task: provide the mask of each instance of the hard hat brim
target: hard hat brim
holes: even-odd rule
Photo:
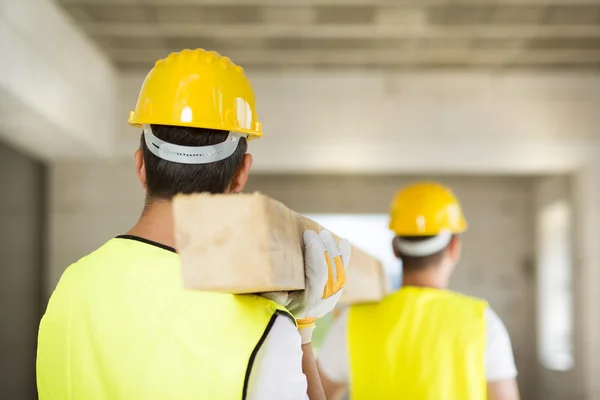
[[[248,135],[249,140],[262,138],[263,134],[262,131],[258,131],[249,129],[240,129],[239,127],[218,125],[220,126],[206,126],[208,125],[199,126],[195,123],[175,122],[177,123],[169,123],[168,126],[175,126],[196,128],[209,129],[219,130],[231,132],[236,132]],[[129,125],[138,128],[142,129],[144,125],[165,125],[164,122],[153,121],[136,119],[134,116],[134,111],[131,111],[128,120]]]

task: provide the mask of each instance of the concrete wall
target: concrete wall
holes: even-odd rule
[[[370,71],[350,73],[332,72],[250,72],[249,76],[256,93],[258,115],[265,133],[264,139],[251,142],[250,151],[256,156],[254,170],[266,173],[357,173],[410,174],[433,173],[458,174],[512,173],[543,174],[566,171],[579,167],[583,158],[590,153],[590,142],[600,124],[600,79],[598,74],[490,72],[457,72],[447,71],[416,73]],[[117,154],[129,156],[139,138],[139,132],[126,124],[127,114],[135,105],[144,74],[121,74],[119,102],[116,106],[120,115]]]
[[[486,298],[504,320],[512,336],[525,399],[532,399],[536,388],[535,375],[534,296],[530,289],[533,284],[530,268],[533,248],[533,229],[531,215],[533,178],[505,177],[473,178],[464,177],[448,177],[441,180],[453,187],[462,201],[470,223],[470,230],[464,235],[465,247],[464,257],[451,283],[455,289]],[[110,238],[128,229],[137,219],[142,207],[143,193],[134,175],[132,161],[118,161],[111,164],[66,162],[55,165],[52,172],[51,198],[50,271],[47,289],[51,289],[66,266],[99,246]],[[300,175],[284,176],[252,175],[247,191],[259,190],[281,200],[294,209],[308,213],[387,213],[389,201],[397,189],[413,178],[390,176],[316,176]]]
[[[44,258],[42,240],[42,236],[45,226],[44,192],[45,168],[38,163],[7,147],[0,143],[0,325],[0,399],[36,399],[35,372],[35,355],[38,323],[42,310],[42,279]]]

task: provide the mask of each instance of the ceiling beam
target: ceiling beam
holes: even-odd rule
[[[109,4],[114,5],[126,4],[137,5],[192,5],[196,6],[211,5],[221,6],[228,5],[274,6],[281,7],[314,6],[352,6],[356,5],[369,6],[421,7],[427,6],[446,5],[474,6],[478,7],[490,5],[518,7],[537,6],[598,6],[598,0],[405,0],[400,2],[392,0],[288,0],[284,1],[278,0],[58,0],[60,4],[75,5],[100,4],[105,5]]]
[[[34,3],[18,0],[0,0],[0,54],[4,55],[0,67],[0,130],[11,143],[30,154],[49,160],[66,156],[75,152],[85,157],[108,155],[112,150],[113,134],[117,125],[114,106],[117,99],[117,72],[108,58],[75,26],[58,6],[52,0],[39,0]]]
[[[96,37],[206,37],[231,39],[246,38],[268,38],[291,37],[314,38],[415,38],[467,38],[471,39],[486,38],[520,39],[543,38],[600,38],[600,24],[592,25],[547,25],[515,26],[509,25],[443,26],[434,26],[425,24],[365,25],[290,25],[282,24],[248,25],[198,24],[183,23],[179,24],[142,24],[120,23],[84,23],[85,31]]]
[[[305,50],[301,51],[293,50],[233,50],[227,53],[240,65],[261,64],[290,65],[338,64],[360,65],[379,64],[447,63],[464,63],[476,65],[502,65],[507,63],[517,65],[571,64],[600,63],[600,50],[529,50],[525,51],[517,49],[490,49],[473,51],[468,49],[434,50],[421,49],[417,52],[406,51],[370,50]],[[164,49],[112,49],[111,54],[116,63],[135,63],[148,62],[165,57],[169,51]]]
[[[290,144],[280,145],[266,144],[252,147],[252,153],[256,161],[253,165],[253,172],[304,173],[340,173],[383,174],[396,173],[441,174],[459,173],[472,174],[520,174],[565,173],[572,172],[589,160],[600,150],[598,145],[593,145],[591,141],[567,139],[559,140],[535,140],[521,139],[513,142],[490,139],[483,135],[483,139],[476,143],[468,141],[454,141],[435,146],[426,141],[391,143],[387,140],[382,143],[366,143],[358,145],[348,144],[343,141],[333,144],[319,144],[317,152],[314,146],[303,143],[293,146],[294,151],[282,153],[281,147],[293,148]],[[328,157],[327,154],[343,153],[346,157]],[[400,148],[402,156],[398,156]]]

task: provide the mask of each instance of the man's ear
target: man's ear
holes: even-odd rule
[[[143,189],[146,190],[147,188],[146,174],[146,170],[142,151],[141,149],[137,149],[134,155],[136,172],[136,174],[138,179]]]
[[[397,236],[393,238],[392,243],[393,252],[396,258],[400,258],[400,255],[397,248],[396,242],[398,239],[398,237]]]
[[[247,153],[243,155],[242,161],[239,166],[234,175],[231,183],[228,190],[228,193],[240,193],[244,188],[248,180],[249,174],[253,161],[252,155]]]
[[[462,250],[462,243],[461,239],[458,235],[454,235],[450,243],[448,250],[449,250],[449,254],[451,258],[454,263],[458,263],[459,260],[461,256]]]

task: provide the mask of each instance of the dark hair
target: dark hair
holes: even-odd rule
[[[439,265],[442,261],[450,245],[455,238],[453,235],[451,242],[446,247],[439,251],[430,255],[424,256],[411,256],[403,254],[396,246],[396,251],[402,263],[403,270],[419,270]],[[435,236],[399,236],[398,238],[404,241],[417,242],[433,238]]]
[[[226,159],[206,164],[184,164],[167,161],[155,156],[147,147],[142,133],[140,149],[142,150],[146,170],[147,200],[164,199],[169,200],[178,193],[188,194],[201,192],[218,193],[224,193],[231,182],[236,171],[240,165],[247,148],[247,142],[245,138],[241,139],[234,153]],[[161,125],[152,125],[152,133],[158,138],[172,144],[187,146],[205,146],[217,144],[225,141],[230,132],[219,130]]]

